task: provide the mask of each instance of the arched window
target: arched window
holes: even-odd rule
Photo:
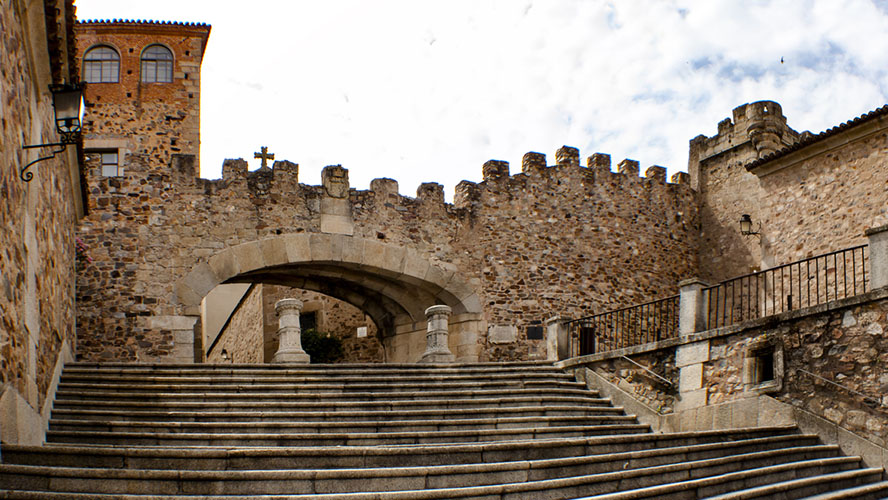
[[[107,46],[97,46],[87,51],[83,58],[83,81],[90,83],[115,83],[119,81],[120,57],[116,50]]]
[[[151,45],[144,50],[141,57],[141,81],[149,83],[168,82],[172,82],[173,72],[173,57],[171,51],[165,47],[160,45]]]

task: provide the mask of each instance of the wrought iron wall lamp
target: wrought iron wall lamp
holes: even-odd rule
[[[60,137],[60,142],[43,144],[24,145],[22,149],[31,149],[47,147],[55,147],[50,156],[40,157],[30,162],[20,170],[20,176],[23,181],[30,182],[34,173],[26,171],[35,163],[53,158],[59,153],[64,152],[68,145],[77,143],[81,135],[82,121],[82,89],[81,85],[62,84],[49,86],[52,95],[56,129]]]
[[[749,214],[743,214],[739,220],[740,230],[741,234],[745,236],[757,235],[761,239],[761,231],[762,225],[760,221],[758,224],[757,230],[753,230],[753,222]]]

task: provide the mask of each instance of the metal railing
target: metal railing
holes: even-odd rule
[[[862,402],[866,405],[872,408],[885,407],[884,396],[880,395],[877,397],[868,395],[836,382],[801,368],[795,368],[796,371],[807,375],[815,379],[843,390],[849,393],[860,397]]]
[[[706,308],[707,329],[717,328],[797,309],[857,295],[868,291],[867,264],[868,245],[854,247],[832,252],[724,281],[703,291]]]
[[[571,356],[579,356],[618,349],[671,338],[678,335],[679,313],[679,295],[578,319],[567,323],[572,338],[578,341],[571,343]]]

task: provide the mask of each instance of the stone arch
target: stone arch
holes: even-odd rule
[[[295,233],[275,236],[230,247],[197,264],[176,286],[177,302],[187,310],[200,305],[202,299],[217,285],[228,283],[257,282],[289,286],[315,291],[338,298],[363,310],[374,320],[384,336],[393,336],[398,326],[425,322],[425,309],[432,305],[443,304],[452,307],[454,315],[467,314],[480,319],[482,311],[481,302],[474,288],[450,265],[433,263],[413,249],[366,238],[337,234],[311,233]]]

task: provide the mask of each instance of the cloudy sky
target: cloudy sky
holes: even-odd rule
[[[305,1],[153,0],[146,2],[111,0],[76,0],[78,19],[124,18],[207,22],[213,27],[202,68],[202,177],[219,178],[223,159],[242,157],[258,168],[251,155],[265,144],[278,158],[300,163],[300,181],[318,185],[322,166],[338,163],[349,169],[352,187],[367,188],[372,178],[389,177],[399,181],[401,194],[413,196],[420,182],[441,182],[449,200],[459,180],[481,181],[481,164],[490,158],[510,161],[512,174],[518,172],[524,152],[541,151],[554,164],[554,151],[563,144],[578,147],[583,158],[597,151],[612,154],[614,164],[625,158],[665,166],[673,173],[687,169],[687,142],[698,134],[715,135],[717,124],[739,104],[763,99],[779,101],[793,129],[819,132],[887,103],[888,94],[888,0],[659,0],[321,0]]]

